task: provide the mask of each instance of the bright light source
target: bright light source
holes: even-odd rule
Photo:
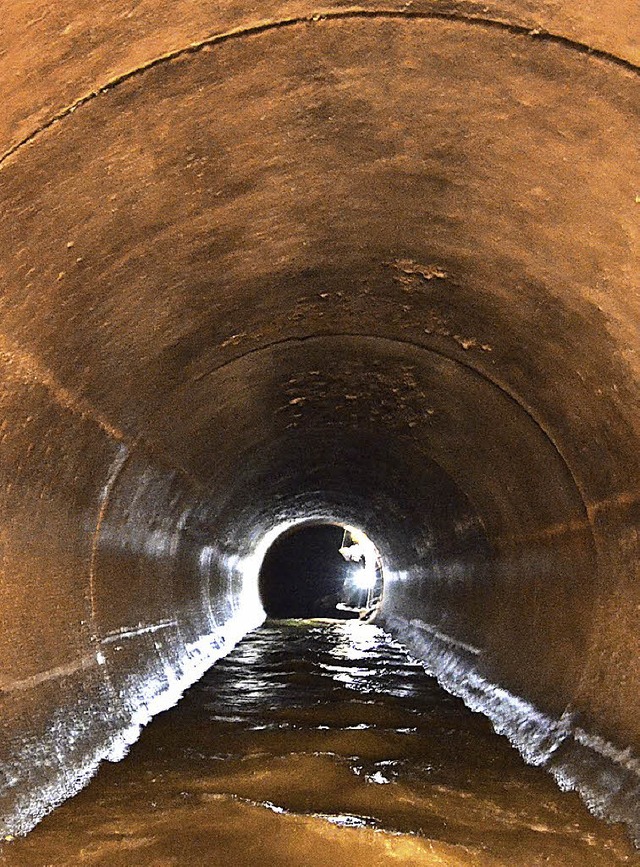
[[[344,559],[356,563],[361,563],[362,568],[350,574],[348,582],[359,591],[366,591],[367,596],[365,608],[371,607],[374,591],[379,582],[378,569],[379,556],[376,547],[363,531],[351,526],[344,525],[345,533],[344,540],[350,536],[350,544],[342,546],[339,550]],[[353,600],[352,604],[356,604],[356,610],[362,610],[362,599],[358,600]]]
[[[373,589],[376,583],[376,578],[375,565],[373,569],[367,568],[360,569],[353,577],[354,583],[359,589],[366,590]]]

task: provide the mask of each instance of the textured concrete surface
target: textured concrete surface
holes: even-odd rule
[[[637,60],[632,1],[611,6],[579,3],[409,4],[357,8],[273,2],[260,9],[238,4],[128,2],[47,4],[10,0],[0,44],[0,77],[5,108],[0,129],[0,350],[3,365],[1,466],[2,828],[24,832],[47,808],[79,787],[103,756],[117,757],[144,723],[262,616],[254,582],[259,541],[281,522],[321,515],[363,526],[378,545],[388,569],[382,617],[459,693],[474,677],[478,690],[464,698],[492,715],[532,761],[546,762],[564,784],[579,786],[595,811],[631,820],[639,765],[639,651],[640,299],[637,286]]]

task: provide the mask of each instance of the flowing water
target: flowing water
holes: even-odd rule
[[[0,846],[0,863],[18,867],[49,865],[223,865],[227,867],[336,867],[386,865],[506,865],[510,867],[615,865],[639,862],[622,829],[593,819],[574,793],[562,793],[543,770],[526,766],[505,739],[494,734],[488,721],[449,695],[376,626],[355,621],[314,621],[271,621],[244,639],[228,657],[218,662],[176,707],[155,719],[123,762],[103,765],[89,787],[50,815],[28,837]]]

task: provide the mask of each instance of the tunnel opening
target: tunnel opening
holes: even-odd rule
[[[372,616],[381,601],[383,584],[382,561],[376,546],[363,531],[350,525],[323,522],[295,526],[281,534],[267,550],[259,572],[259,594],[267,617],[275,619],[321,618],[338,619],[367,619]]]

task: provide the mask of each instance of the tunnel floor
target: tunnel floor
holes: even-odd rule
[[[0,846],[0,862],[7,865],[235,865],[434,865],[556,865],[581,867],[630,863],[635,857],[622,829],[594,820],[574,793],[562,793],[544,771],[525,765],[505,739],[494,734],[488,721],[452,697],[377,626],[353,621],[271,621],[244,639],[229,656],[216,664],[176,707],[155,719],[123,762],[103,765],[90,786],[49,816],[28,836]]]

